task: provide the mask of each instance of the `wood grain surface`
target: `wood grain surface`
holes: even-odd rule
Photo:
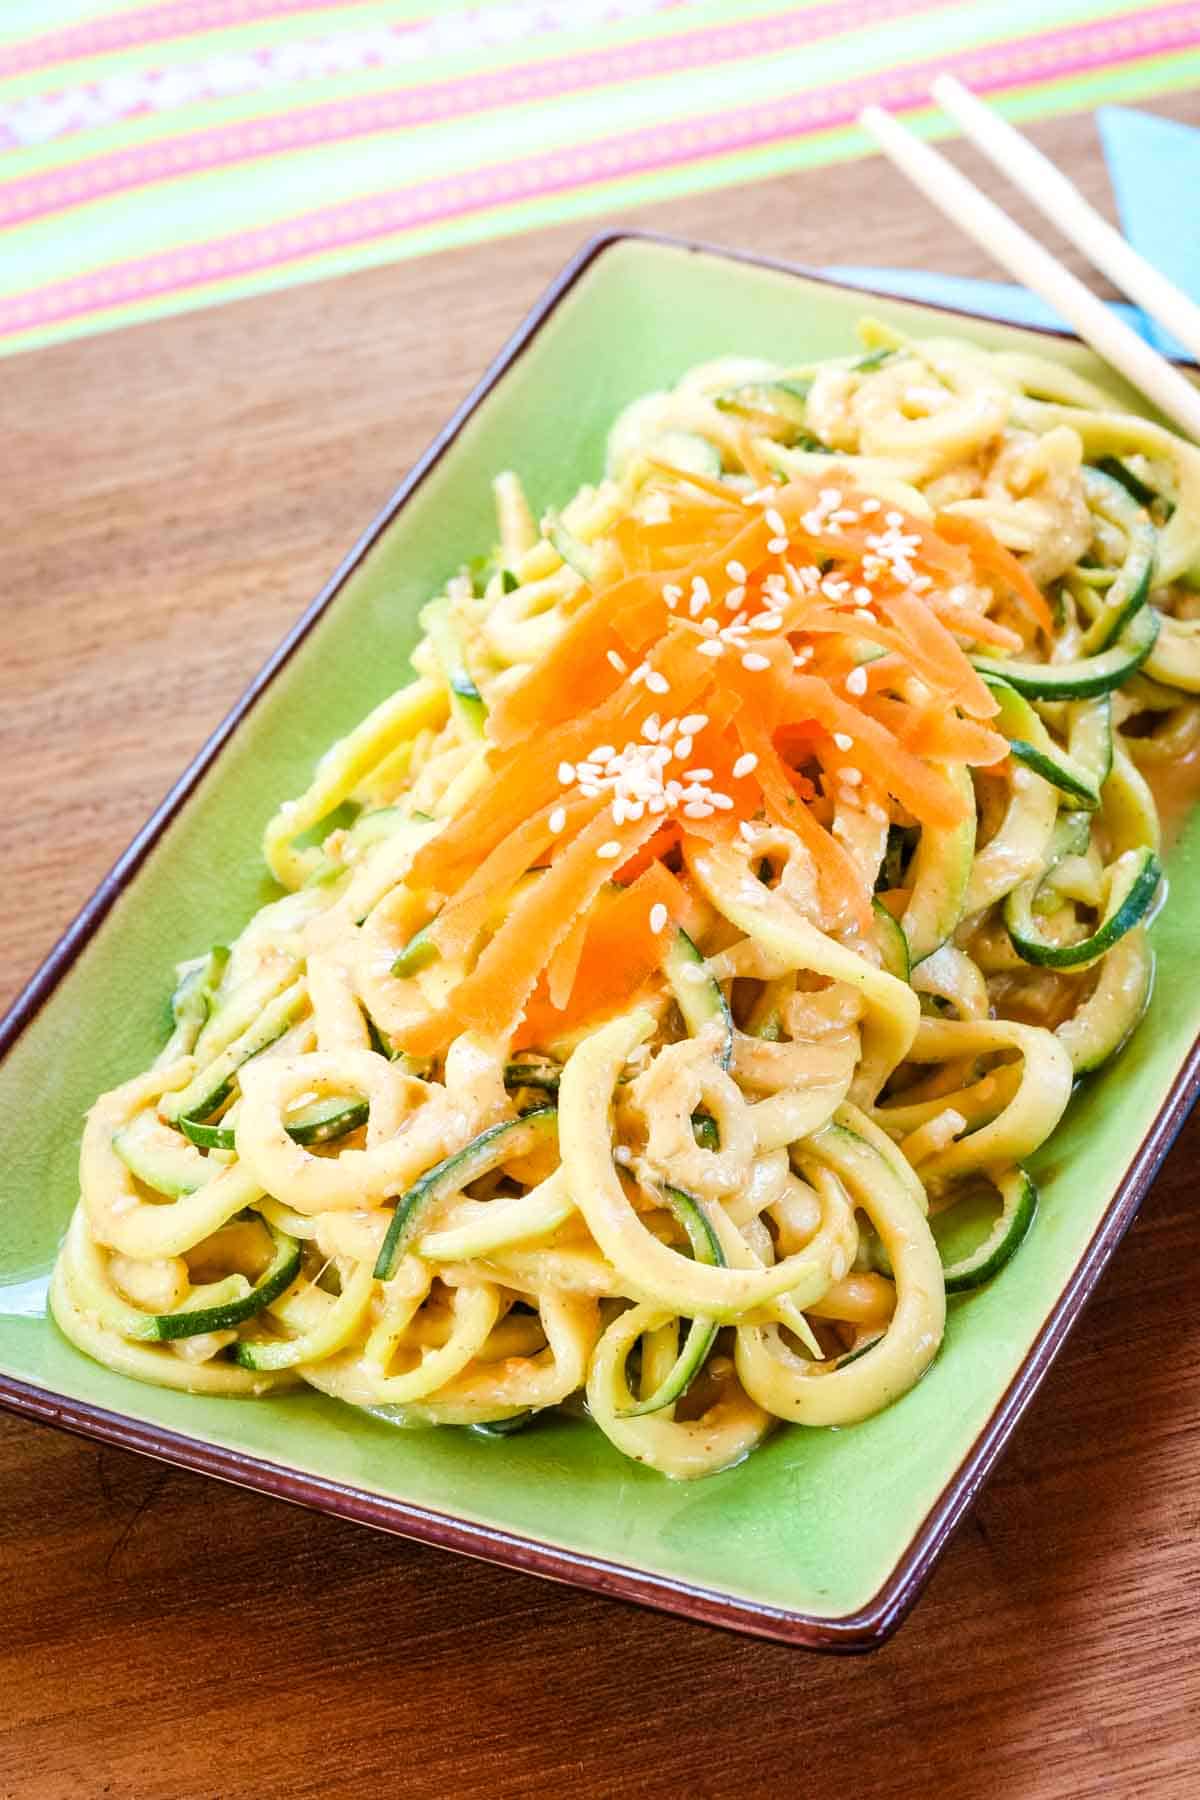
[[[866,1660],[826,1660],[655,1615],[384,1537],[0,1415],[0,1796],[12,1800],[309,1800],[537,1796],[817,1796],[1062,1799],[1200,1794],[1200,1461],[1195,1372],[1200,1361],[1194,1125],[1179,1144],[1066,1351],[914,1614],[888,1648]],[[572,226],[247,301],[11,360],[0,365],[6,440],[0,514],[5,560],[0,777],[7,881],[0,919],[0,1002],[16,991],[142,820],[584,232]],[[877,160],[647,208],[629,220],[809,262],[858,261],[996,273]],[[1109,193],[1091,118],[1044,123],[1032,134],[1106,208]],[[1157,110],[1200,123],[1200,98],[1181,96]]]

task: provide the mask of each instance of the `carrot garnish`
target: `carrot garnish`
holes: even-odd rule
[[[1047,636],[1053,633],[1053,619],[1043,595],[1018,559],[979,521],[959,514],[939,513],[934,522],[937,533],[947,542],[966,547],[974,566],[994,587],[1009,593]]]

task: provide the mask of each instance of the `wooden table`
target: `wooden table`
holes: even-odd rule
[[[1200,1327],[1194,1292],[1200,1225],[1191,1197],[1200,1121],[1187,1132],[1015,1442],[898,1639],[868,1660],[826,1660],[679,1622],[387,1538],[0,1415],[0,1794],[7,1800],[274,1800],[594,1795],[1001,1797],[1193,1796],[1200,1792],[1199,1438],[1193,1428]],[[583,234],[575,225],[220,308],[3,363],[7,474],[0,497],[5,574],[0,815],[6,823],[5,903],[0,912],[0,1001],[16,989],[360,528]],[[636,221],[816,264],[833,259],[992,272],[877,160],[645,209]],[[1032,135],[1105,205],[1109,194],[1090,117],[1053,120]],[[1200,123],[1200,98],[1180,97],[1159,110]]]

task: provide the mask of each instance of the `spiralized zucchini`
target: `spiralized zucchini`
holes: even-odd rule
[[[80,1197],[54,1276],[53,1315],[76,1347],[130,1377],[207,1394],[255,1396],[303,1383],[402,1426],[470,1426],[504,1437],[547,1410],[581,1404],[620,1452],[672,1477],[696,1477],[736,1464],[783,1422],[847,1426],[901,1399],[939,1353],[948,1300],[1002,1274],[1035,1221],[1036,1193],[1022,1165],[1056,1129],[1076,1081],[1118,1051],[1150,1000],[1161,835],[1152,785],[1200,754],[1200,451],[1052,363],[941,339],[913,343],[866,320],[863,353],[788,367],[728,356],[627,407],[612,427],[606,475],[539,520],[515,473],[496,477],[497,544],[429,600],[413,680],[319,758],[309,787],[266,825],[264,858],[281,891],[238,938],[179,965],[170,1037],[154,1065],[95,1101],[82,1139]],[[943,1228],[985,1192],[994,1204],[975,1246],[943,1260]]]

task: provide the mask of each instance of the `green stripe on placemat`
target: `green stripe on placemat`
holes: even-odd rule
[[[911,114],[922,131],[946,129],[923,110],[932,73],[948,67],[1020,119],[1185,88],[1200,77],[1200,0],[1143,6],[1132,0],[760,0],[500,0],[469,6],[422,3],[311,5],[302,0],[152,0],[115,9],[85,0],[41,0],[37,36],[13,34],[11,12],[0,24],[0,352],[18,349],[511,232],[859,155],[869,148],[853,120],[871,100]]]

